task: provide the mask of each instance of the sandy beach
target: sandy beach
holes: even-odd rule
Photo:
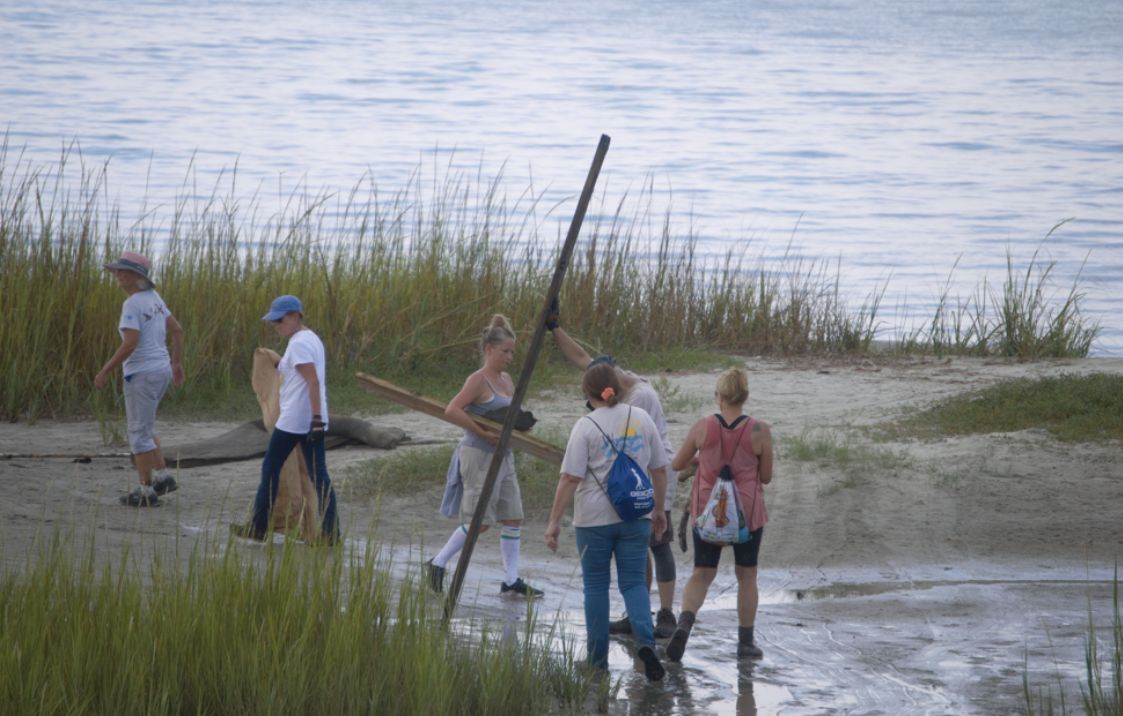
[[[993,713],[1019,709],[1025,670],[1034,684],[1066,683],[1073,696],[1082,674],[1089,616],[1105,631],[1111,625],[1111,581],[1116,562],[1123,554],[1123,445],[1061,444],[1040,430],[896,443],[871,443],[865,429],[956,394],[1017,377],[1094,372],[1123,373],[1123,359],[1090,359],[1023,363],[974,359],[873,358],[786,360],[750,359],[750,414],[771,424],[778,444],[775,479],[766,492],[769,517],[761,552],[761,602],[756,631],[766,657],[752,667],[735,661],[735,585],[727,553],[681,665],[670,667],[665,683],[651,686],[632,673],[624,642],[611,651],[612,669],[625,677],[616,712],[709,713]],[[94,537],[98,555],[113,561],[124,550],[142,557],[153,551],[188,553],[198,541],[226,542],[228,523],[243,518],[256,488],[261,462],[252,460],[182,470],[179,489],[158,508],[138,510],[119,506],[118,497],[136,481],[127,458],[95,456],[122,448],[105,446],[95,422],[43,422],[0,425],[0,454],[72,456],[0,458],[0,554],[6,569],[20,569],[38,536],[57,531]],[[395,570],[410,570],[442,542],[454,524],[436,515],[445,475],[436,473],[420,494],[375,500],[350,497],[346,482],[354,467],[380,453],[372,448],[347,447],[329,452],[329,468],[339,489],[347,550],[357,549],[372,535],[393,546]],[[544,520],[530,519],[523,531],[524,575],[548,593],[538,604],[540,622],[559,618],[575,635],[582,635],[580,580],[571,527],[565,526],[558,554],[549,553],[543,541]],[[525,619],[525,607],[498,597],[500,558],[493,536],[485,535],[476,550],[459,618]],[[658,375],[676,447],[696,418],[709,411],[716,372]],[[800,435],[831,435],[865,457],[841,465],[788,459],[784,442]],[[544,429],[563,435],[585,409],[570,389],[528,402]],[[404,429],[415,442],[456,441],[459,429],[417,413],[357,416]],[[232,423],[161,421],[157,427],[165,446],[207,438],[231,430]],[[692,556],[676,549],[680,591],[691,570]]]

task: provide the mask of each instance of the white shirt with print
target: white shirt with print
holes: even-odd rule
[[[166,322],[171,313],[158,293],[153,289],[133,293],[124,301],[118,327],[123,337],[125,328],[138,331],[139,335],[137,346],[123,364],[123,373],[127,377],[135,374],[168,370],[170,365],[170,359],[166,344]]]
[[[561,468],[562,473],[582,478],[575,492],[574,527],[593,527],[617,523],[621,521],[602,487],[616,454],[607,444],[601,430],[612,439],[616,449],[622,449],[650,474],[652,470],[667,466],[667,459],[662,440],[650,416],[641,408],[620,403],[613,407],[602,407],[576,421],[570,434]],[[596,480],[589,473],[590,469],[595,473]]]

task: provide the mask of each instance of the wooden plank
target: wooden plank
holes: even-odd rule
[[[436,400],[398,386],[390,382],[362,372],[357,372],[356,378],[360,385],[369,392],[413,410],[450,422],[445,414],[445,405]],[[510,436],[511,447],[560,466],[565,452],[560,448],[522,433],[512,432]],[[468,413],[475,422],[498,435],[502,427],[500,423]]]

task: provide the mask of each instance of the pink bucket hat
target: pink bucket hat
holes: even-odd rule
[[[109,270],[126,269],[138,274],[154,288],[154,283],[150,277],[151,263],[149,259],[140,253],[124,251],[116,261],[104,264],[104,269]]]

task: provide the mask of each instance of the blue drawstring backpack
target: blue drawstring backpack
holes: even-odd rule
[[[634,521],[647,515],[655,508],[654,488],[648,475],[625,451],[619,450],[599,425],[588,416],[584,416],[595,425],[610,448],[615,454],[615,458],[606,476],[605,483],[600,482],[590,468],[589,472],[607,496],[620,518],[626,522]],[[624,433],[625,440],[630,426],[631,407],[629,406],[628,417]]]

